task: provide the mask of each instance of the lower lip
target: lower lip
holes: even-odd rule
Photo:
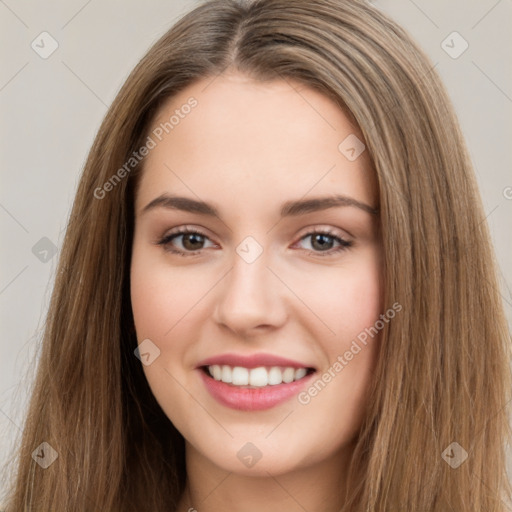
[[[314,374],[314,372],[297,381],[275,385],[256,388],[248,388],[230,385],[216,380],[209,376],[201,369],[199,369],[202,379],[211,395],[221,404],[230,408],[245,411],[258,411],[272,408],[288,400],[299,393],[302,388],[310,381]]]

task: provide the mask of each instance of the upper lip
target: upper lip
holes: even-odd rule
[[[225,365],[233,367],[257,368],[258,367],[277,367],[310,368],[315,369],[310,365],[306,364],[286,358],[270,354],[260,353],[249,355],[241,355],[228,353],[210,357],[201,361],[197,366],[197,368],[213,365]]]

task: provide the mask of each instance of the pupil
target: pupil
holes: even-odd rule
[[[332,241],[329,235],[322,234],[318,234],[313,237],[313,246],[317,245],[321,249],[325,249],[327,246],[332,245]],[[185,247],[187,247],[187,242],[193,246],[188,248],[192,250],[199,248],[195,245],[197,244],[201,245],[202,241],[201,240],[202,236],[193,233],[185,236],[183,242]],[[331,243],[328,243],[330,239]]]
[[[194,233],[185,236],[183,242],[184,245],[187,249],[187,241],[191,243],[192,247],[188,247],[188,249],[192,250],[197,249],[199,248],[193,244],[197,244],[201,245],[202,241],[200,240],[201,236]]]
[[[313,240],[313,246],[315,245],[315,241],[316,242],[320,239],[324,240],[322,241],[324,242],[320,242],[319,247],[320,249],[324,249],[327,247],[326,246],[330,245],[328,239],[330,239],[330,236],[323,234],[316,234]],[[326,240],[327,238],[327,242]]]

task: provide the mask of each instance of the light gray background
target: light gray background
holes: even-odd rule
[[[197,2],[188,0],[157,0],[149,3],[123,0],[65,0],[43,2],[14,0],[0,0],[1,67],[0,72],[0,143],[1,151],[0,226],[2,237],[0,287],[0,304],[2,325],[0,371],[0,468],[20,432],[29,383],[34,373],[33,358],[37,357],[37,351],[55,273],[58,253],[81,169],[95,134],[109,105],[130,71],[154,41]],[[502,293],[509,321],[512,325],[512,177],[511,166],[512,98],[510,49],[512,45],[512,0],[374,0],[374,4],[388,13],[409,31],[430,56],[442,78],[455,105],[475,167],[501,271]],[[43,60],[30,45],[44,31],[48,31],[60,46],[49,58]],[[440,45],[455,30],[469,43],[468,49],[455,60]],[[33,245],[45,236],[57,247],[57,254],[44,264],[32,251]],[[446,43],[460,50],[461,39]]]

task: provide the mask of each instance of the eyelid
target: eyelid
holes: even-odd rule
[[[314,224],[307,226],[301,230],[301,234],[298,235],[299,240],[300,239],[309,234],[312,234],[312,232],[322,232],[342,239],[346,241],[352,241],[355,237],[351,233],[344,229],[334,227],[330,225],[323,224]]]
[[[196,233],[200,235],[213,241],[212,238],[206,229],[201,227],[197,227],[193,225],[182,225],[165,231],[163,235],[156,237],[155,244],[162,240],[176,235],[177,236],[181,234]]]
[[[183,235],[192,234],[196,234],[201,236],[210,241],[215,245],[217,245],[208,234],[204,233],[203,228],[197,228],[193,226],[189,225],[185,225],[174,228],[160,236],[153,242],[157,245],[162,245],[167,252],[183,253],[184,251],[178,249],[176,250],[166,249],[166,246],[169,245],[172,238],[176,238]],[[185,251],[186,255],[193,255],[204,250],[205,249],[200,249],[197,251]]]
[[[330,235],[339,237],[346,241],[355,238],[350,232],[344,229],[333,227],[329,225],[314,224],[306,226],[302,229],[299,235],[297,235],[297,241],[308,235],[312,234],[319,231]],[[193,225],[182,225],[165,232],[162,236],[158,236],[155,242],[157,242],[164,238],[167,238],[171,236],[190,232],[194,232],[203,236],[213,241],[211,236],[208,234],[206,229],[201,227],[197,227]]]
[[[300,243],[305,238],[318,234],[322,234],[338,240],[339,246],[325,251],[317,251],[302,249],[305,251],[316,256],[333,256],[342,251],[350,248],[353,244],[352,236],[346,231],[344,232],[350,235],[347,237],[341,232],[340,228],[334,228],[331,226],[322,226],[317,224],[308,226],[303,229],[301,234],[297,235],[297,239],[292,246],[293,247]],[[208,234],[204,233],[203,228],[197,228],[191,225],[184,225],[173,229],[157,239],[154,243],[161,246],[168,252],[184,256],[194,256],[199,254],[207,248],[198,249],[197,251],[184,251],[180,249],[171,249],[166,247],[171,244],[171,239],[188,234],[196,234],[205,238],[217,245]]]

